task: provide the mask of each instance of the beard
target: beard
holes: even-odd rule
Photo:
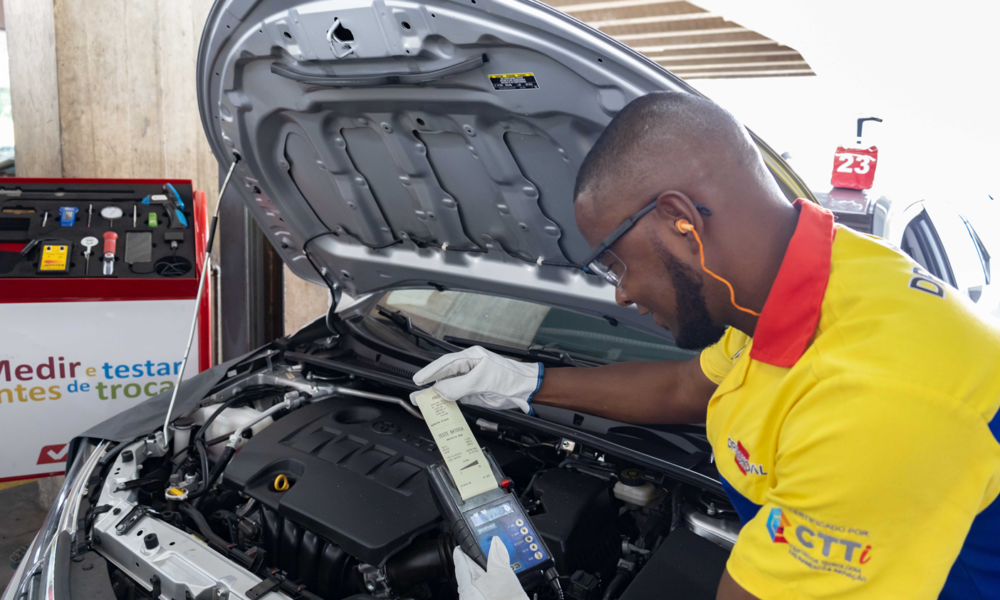
[[[701,350],[719,341],[725,333],[725,328],[714,323],[709,314],[703,291],[703,285],[701,277],[694,269],[680,261],[657,240],[655,246],[674,287],[676,298],[676,316],[678,324],[677,331],[672,331],[677,346],[682,349],[691,350]]]

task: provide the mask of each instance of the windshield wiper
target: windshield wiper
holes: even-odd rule
[[[533,346],[526,349],[446,335],[444,341],[463,347],[480,346],[489,351],[525,359],[569,366],[596,366],[596,363],[575,358],[567,352],[563,350]]]
[[[391,311],[381,306],[377,306],[378,313],[385,317],[400,329],[418,339],[438,347],[449,352],[453,352],[460,351],[462,348],[453,344],[440,340],[421,328],[413,324],[410,316],[400,311]]]
[[[596,366],[598,363],[576,359],[564,350],[534,346],[525,349],[453,336],[447,334],[443,339],[438,339],[428,332],[412,323],[411,317],[401,310],[391,311],[379,305],[375,307],[378,313],[398,328],[418,339],[424,341],[448,352],[456,352],[465,348],[478,345],[490,351],[528,360],[540,361],[551,364],[559,364],[569,366]]]

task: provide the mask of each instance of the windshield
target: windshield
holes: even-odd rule
[[[410,316],[413,324],[441,341],[448,336],[524,349],[540,347],[565,351],[574,357],[601,363],[659,360],[688,360],[698,353],[679,349],[668,340],[610,323],[606,320],[539,304],[489,295],[464,292],[428,290],[398,290],[386,294],[372,310],[371,316],[378,318],[378,306]]]

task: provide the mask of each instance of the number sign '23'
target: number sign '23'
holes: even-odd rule
[[[838,147],[835,153],[831,184],[836,187],[864,190],[872,187],[877,164],[878,154],[877,147],[872,146],[866,149]]]

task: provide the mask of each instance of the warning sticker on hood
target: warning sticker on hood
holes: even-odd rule
[[[533,73],[521,73],[519,74],[494,74],[488,76],[495,90],[501,91],[510,90],[536,89],[539,87]]]

